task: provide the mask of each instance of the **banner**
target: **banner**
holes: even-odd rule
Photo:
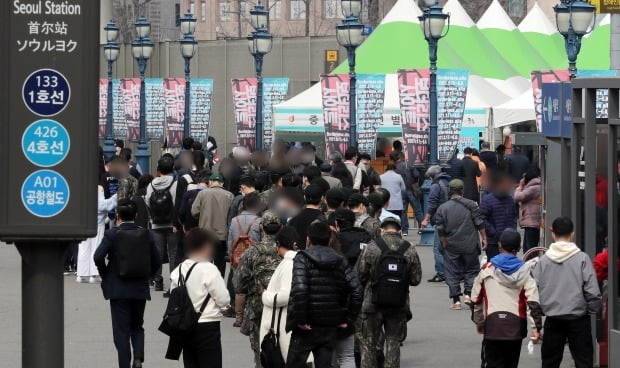
[[[140,111],[140,78],[122,78],[120,81],[120,97],[119,104],[123,107],[125,122],[126,120],[127,132],[126,139],[133,142],[137,142],[139,138],[140,124],[139,125]]]
[[[328,156],[332,153],[337,151],[343,154],[349,145],[349,130],[350,126],[349,107],[349,74],[342,74],[336,75],[332,74],[330,75],[321,75],[321,87],[323,111],[325,135],[326,147],[326,155]]]
[[[148,141],[163,142],[165,134],[165,105],[163,81],[158,78],[145,78],[145,108],[146,130],[146,136]]]
[[[264,78],[263,83],[263,145],[266,150],[270,150],[272,144],[274,133],[274,123],[273,106],[283,102],[286,98],[288,92],[289,78]]]
[[[469,147],[478,149],[480,145],[480,134],[486,130],[486,128],[476,127],[462,127],[459,136],[459,140],[456,148],[458,148],[461,156],[465,148]]]
[[[191,79],[190,92],[190,136],[195,140],[201,142],[206,142],[208,139],[211,116],[213,89],[213,79],[196,79]]]
[[[107,112],[108,96],[107,97],[108,89],[108,82],[107,78],[101,78],[99,82],[99,125],[98,136],[100,139],[104,138],[105,134],[107,116]]]
[[[251,150],[255,147],[256,143],[255,133],[256,115],[256,106],[257,78],[240,78],[232,79],[232,92],[234,108],[235,120],[237,128],[237,145],[246,147]]]
[[[128,131],[127,122],[125,118],[125,107],[122,98],[120,83],[120,79],[113,79],[113,89],[112,93],[113,103],[113,134],[115,139],[119,139],[124,140],[128,137]]]
[[[357,76],[356,95],[357,101],[357,141],[358,151],[362,153],[369,153],[374,160],[376,157],[376,151],[377,131],[383,120],[383,114],[385,90],[385,74],[362,74]]]
[[[163,81],[163,88],[165,103],[165,122],[167,146],[170,147],[177,147],[181,146],[183,138],[183,126],[185,103],[185,78],[165,78]]]
[[[430,73],[428,69],[419,69],[415,70],[398,70],[398,83],[399,99],[401,115],[401,121],[406,158],[409,164],[413,165],[418,164],[425,164],[427,161],[429,139],[430,103],[429,97],[430,87]]]
[[[438,139],[438,157],[441,163],[448,161],[451,158],[458,143],[464,116],[469,74],[468,70],[459,70],[439,69],[437,73],[437,99],[438,103],[437,107]],[[478,147],[476,145],[471,147]]]
[[[547,137],[560,137],[571,138],[571,118],[572,96],[571,84],[568,82],[554,82],[552,83],[543,83],[541,88],[542,94],[542,100],[541,129],[543,135]]]
[[[535,112],[537,131],[541,133],[542,125],[542,87],[543,83],[547,83],[569,81],[570,79],[568,70],[548,70],[546,71],[532,71],[531,74],[532,88],[534,100]]]

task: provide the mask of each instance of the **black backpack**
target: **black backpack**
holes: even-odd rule
[[[174,208],[174,203],[172,195],[170,191],[171,187],[175,184],[174,180],[169,186],[164,189],[158,190],[151,184],[153,191],[149,199],[150,216],[154,225],[164,225],[172,223]]]
[[[152,275],[151,264],[151,236],[149,230],[142,228],[127,230],[120,230],[115,234],[113,245],[118,267],[118,275],[122,278],[147,278]]]
[[[376,243],[381,251],[381,254],[372,275],[372,301],[376,306],[388,308],[400,308],[405,306],[409,293],[410,264],[404,255],[411,245],[409,242],[403,240],[397,250],[392,250],[381,237],[377,237]]]
[[[183,337],[192,332],[210,299],[210,295],[208,294],[201,306],[199,312],[196,312],[192,301],[187,291],[186,283],[190,275],[194,268],[198,263],[194,263],[190,268],[184,278],[181,272],[181,266],[179,266],[179,270],[178,287],[171,290],[166,310],[162,322],[159,327],[159,331],[169,336]]]

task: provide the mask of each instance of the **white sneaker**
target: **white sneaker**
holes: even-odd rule
[[[92,284],[102,283],[101,282],[101,278],[98,276],[92,276],[90,277],[88,282]]]
[[[464,298],[464,304],[468,305],[472,304],[472,301],[470,296],[469,295],[465,295]]]
[[[76,282],[79,283],[87,283],[89,282],[89,278],[88,277],[78,276],[77,275]]]
[[[459,302],[454,303],[450,308],[450,309],[455,310],[461,310],[462,308],[460,300]]]

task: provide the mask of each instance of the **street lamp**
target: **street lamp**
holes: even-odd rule
[[[438,41],[445,36],[449,30],[449,14],[444,14],[443,9],[439,4],[438,0],[423,0],[426,6],[422,16],[418,17],[425,38],[429,46],[430,72],[430,87],[429,91],[430,105],[430,114],[429,137],[430,153],[429,166],[431,166],[439,164],[438,153],[438,134],[437,97],[437,85],[436,81],[437,67],[437,57]],[[448,27],[445,27],[448,20]]]
[[[194,34],[196,26],[196,19],[190,11],[188,10],[180,20],[180,26],[183,37],[180,41],[181,54],[185,61],[185,99],[184,122],[184,138],[190,137],[190,62],[196,51],[197,42],[195,39]]]
[[[341,6],[344,18],[342,23],[336,26],[336,34],[338,43],[342,46],[346,48],[349,68],[349,121],[350,147],[357,147],[356,103],[356,83],[355,60],[355,50],[363,41],[363,35],[364,25],[359,22],[359,17],[361,10],[361,0],[341,0]]]
[[[250,12],[250,22],[254,29],[247,38],[248,42],[249,51],[254,58],[257,81],[256,114],[255,130],[256,132],[256,149],[263,149],[263,79],[262,74],[263,60],[264,56],[270,52],[272,47],[273,37],[269,32],[268,27],[268,12],[259,2]]]
[[[108,79],[107,102],[106,124],[105,128],[104,145],[103,151],[106,158],[109,159],[113,158],[115,154],[115,142],[113,134],[113,63],[118,59],[120,48],[118,43],[119,29],[117,25],[111,21],[104,27],[107,42],[104,46],[104,56],[107,62],[108,67],[107,74]]]
[[[135,26],[137,37],[131,44],[132,54],[137,63],[140,75],[140,101],[139,122],[140,126],[139,133],[139,139],[137,147],[136,158],[138,164],[143,174],[148,174],[149,170],[149,163],[150,155],[146,138],[145,99],[145,72],[147,64],[153,53],[154,45],[148,37],[150,33],[151,26],[147,18],[141,17],[136,21]]]
[[[565,38],[565,49],[568,57],[570,78],[573,79],[577,73],[576,61],[581,47],[581,40],[583,36],[589,33],[593,30],[596,7],[587,1],[577,0],[563,0],[553,8],[556,15],[556,23],[559,33]]]

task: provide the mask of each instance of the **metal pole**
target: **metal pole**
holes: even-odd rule
[[[116,152],[115,147],[115,143],[113,133],[113,80],[112,76],[113,68],[112,70],[113,62],[108,60],[108,79],[107,102],[106,125],[105,131],[104,144],[103,151],[106,158],[109,159],[113,158]]]
[[[430,115],[429,138],[430,152],[429,165],[431,166],[439,164],[438,153],[438,138],[437,105],[437,93],[436,76],[437,68],[436,64],[437,60],[437,50],[438,40],[432,37],[428,37],[430,66],[430,88],[429,92],[430,104]]]
[[[569,72],[571,80],[577,76],[577,69],[576,64],[578,55],[580,51],[581,43],[581,37],[577,35],[573,29],[572,25],[569,25],[568,33],[565,39],[565,46],[569,63]]]
[[[190,137],[190,59],[185,57],[185,98],[184,121],[184,138]]]
[[[139,141],[137,146],[136,159],[142,173],[147,175],[149,172],[149,165],[150,155],[146,138],[145,102],[145,71],[147,63],[147,59],[143,58],[138,59],[138,64],[140,75],[140,117],[139,115],[140,120]]]
[[[256,149],[263,149],[263,79],[262,74],[263,58],[264,54],[256,52],[255,57],[255,63],[257,79],[257,88],[256,111],[256,122],[255,126],[256,132]]]
[[[22,366],[29,368],[64,368],[64,289],[63,266],[64,255],[68,245],[68,242],[47,243],[25,242],[16,244],[22,258]]]
[[[356,77],[355,66],[356,62],[355,57],[355,47],[349,46],[347,49],[349,68],[350,87],[349,94],[349,107],[350,129],[350,147],[357,147],[357,129],[356,102]]]

